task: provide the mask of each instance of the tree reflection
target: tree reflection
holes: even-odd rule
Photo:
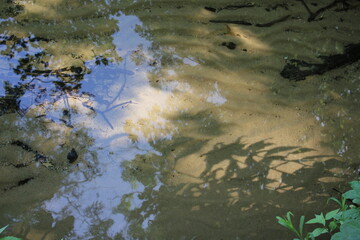
[[[24,95],[24,91],[21,87],[16,85],[12,86],[9,82],[5,81],[4,84],[4,89],[5,95],[0,97],[0,116],[7,113],[12,113],[16,112],[20,113],[20,98]]]
[[[62,185],[64,176],[74,171],[79,171],[79,174],[85,175],[90,179],[96,177],[98,173],[91,171],[93,166],[97,165],[97,158],[96,153],[92,148],[93,140],[88,134],[87,130],[82,128],[73,129],[67,126],[56,123],[48,119],[37,118],[32,114],[35,112],[28,112],[26,116],[20,115],[17,113],[7,113],[0,116],[1,126],[0,149],[2,157],[0,163],[0,189],[1,195],[0,202],[1,220],[2,224],[19,221],[21,224],[16,226],[14,230],[17,236],[26,237],[31,240],[34,232],[39,231],[37,236],[44,234],[44,240],[47,234],[58,236],[63,236],[65,226],[59,226],[47,228],[45,232],[38,228],[35,223],[32,229],[28,229],[28,226],[36,222],[37,209],[42,202],[52,198]],[[67,156],[72,148],[76,149],[79,156],[75,164],[69,164]],[[77,169],[77,164],[88,166],[81,169]],[[72,216],[66,215],[63,219],[65,219]],[[67,228],[72,228],[72,225],[66,225]],[[43,224],[51,224],[44,220]]]
[[[30,1],[19,3],[12,1],[4,1],[1,13],[3,20],[0,24],[0,52],[8,61],[12,70],[22,80],[20,84],[23,89],[29,91],[42,91],[42,95],[51,94],[55,92],[79,92],[85,75],[91,73],[91,68],[96,65],[107,65],[112,62],[118,62],[122,60],[116,53],[112,35],[118,31],[117,20],[113,19],[113,15],[117,13],[113,1],[80,1],[62,1],[52,4],[34,3]],[[100,14],[102,21],[97,21]],[[8,75],[11,73],[2,72]]]
[[[50,212],[44,212],[39,205],[54,196],[64,184],[64,176],[76,172],[88,181],[100,174],[96,167],[98,163],[96,150],[93,148],[94,140],[84,126],[74,125],[74,118],[81,115],[92,116],[96,111],[88,105],[94,96],[82,90],[82,83],[95,67],[115,65],[122,61],[115,49],[112,35],[119,30],[117,20],[113,17],[119,13],[118,1],[22,1],[0,0],[0,11],[0,86],[4,94],[0,98],[0,123],[1,132],[0,141],[1,159],[0,163],[1,219],[2,224],[20,221],[14,229],[15,235],[30,239],[57,239],[72,233],[75,218],[65,212],[61,221],[54,219]],[[93,219],[91,235],[103,237],[107,225],[97,219],[95,210],[104,207],[96,204],[85,211]],[[74,164],[70,164],[67,156],[72,149],[76,150],[78,156]],[[67,183],[69,189],[75,189],[79,182]],[[42,212],[48,217],[38,219]],[[84,108],[79,110],[79,104]]]

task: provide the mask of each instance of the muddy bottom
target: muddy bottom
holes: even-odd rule
[[[341,1],[251,1],[114,1],[27,0],[23,1],[1,1],[0,10],[0,227],[10,224],[5,234],[30,240],[91,239],[291,239],[291,234],[277,223],[276,217],[292,211],[297,218],[303,214],[308,219],[335,206],[325,204],[328,197],[339,197],[338,191],[347,191],[347,182],[358,178],[360,163],[359,136],[360,100],[360,54],[360,2],[355,0]]]

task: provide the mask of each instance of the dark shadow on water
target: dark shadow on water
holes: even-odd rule
[[[172,159],[173,152],[160,156],[152,155],[138,156],[135,160],[124,163],[123,179],[127,181],[139,182],[145,187],[143,191],[124,194],[118,207],[117,211],[125,215],[128,223],[128,233],[130,239],[146,239],[150,238],[167,239],[265,239],[271,231],[271,239],[285,239],[289,235],[276,223],[275,216],[282,216],[289,210],[294,212],[297,217],[304,213],[309,219],[313,214],[313,209],[320,208],[319,202],[326,202],[324,191],[328,194],[333,194],[330,190],[336,183],[320,183],[317,173],[338,164],[331,156],[322,156],[314,154],[314,150],[292,146],[274,147],[269,140],[265,140],[250,144],[241,138],[229,144],[221,143],[216,144],[213,149],[193,160],[194,166],[189,165],[189,169],[198,167],[197,161],[204,162],[199,176],[190,176],[184,172],[176,171],[177,162],[184,158],[184,154],[178,153],[172,169],[164,165],[167,159]],[[186,139],[189,145],[199,145],[193,152],[187,152],[187,156],[198,152],[205,142]],[[293,172],[284,172],[282,166],[286,164],[295,165]],[[170,146],[166,143],[155,143],[155,148],[165,145]],[[332,177],[331,172],[320,177]]]

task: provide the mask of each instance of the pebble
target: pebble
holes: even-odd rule
[[[69,163],[73,163],[77,160],[78,156],[78,155],[75,149],[73,147],[69,153],[68,152],[67,158],[69,162]]]

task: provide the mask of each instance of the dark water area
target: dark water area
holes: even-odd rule
[[[348,189],[347,182],[358,178],[360,169],[359,131],[360,105],[360,64],[359,60],[360,28],[360,2],[355,0],[341,1],[231,1],[71,0],[0,0],[0,227],[10,224],[5,234],[30,240],[93,239],[292,239],[290,234],[274,219],[290,210],[298,217],[303,214],[307,218],[333,207],[325,204],[328,197],[339,197],[338,192]]]

